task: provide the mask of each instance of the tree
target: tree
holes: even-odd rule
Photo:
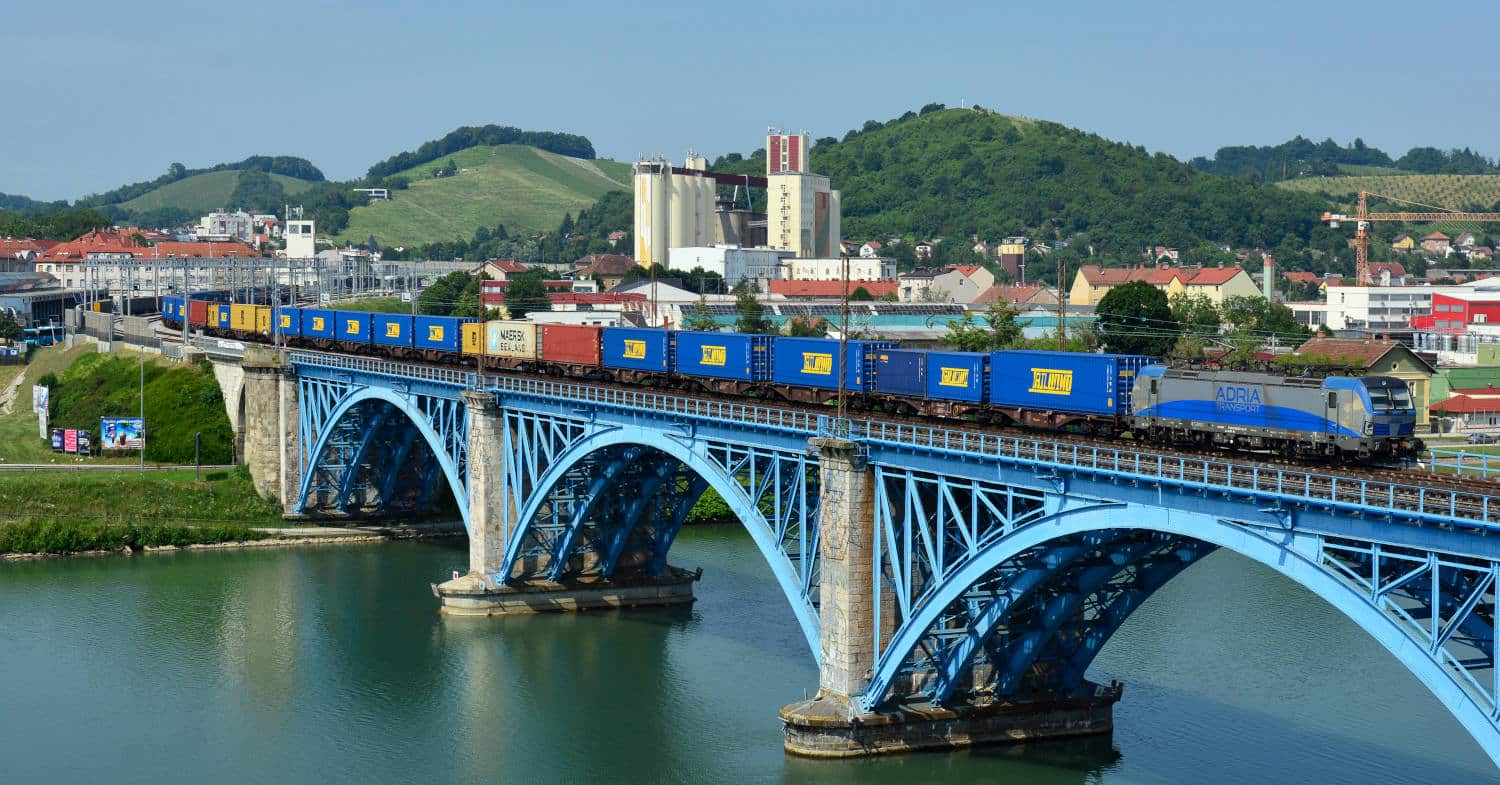
[[[851,301],[856,301],[860,302],[871,301],[875,299],[871,293],[864,286],[858,286],[849,295],[848,299]]]
[[[1218,334],[1221,323],[1219,311],[1211,300],[1205,295],[1194,295],[1180,294],[1170,300],[1172,319],[1187,333],[1198,336],[1209,336]]]
[[[523,319],[529,312],[550,310],[550,305],[544,283],[544,271],[539,268],[533,268],[511,277],[505,291],[504,300],[507,311],[511,319]]]
[[[457,271],[438,278],[426,287],[419,296],[418,301],[419,311],[424,314],[435,315],[452,315],[453,310],[458,303],[460,295],[469,282],[470,276],[462,271]]]
[[[788,321],[786,327],[786,334],[791,337],[826,337],[829,327],[827,320],[820,317],[795,317]]]
[[[751,280],[747,279],[734,287],[736,298],[736,308],[739,314],[736,324],[736,331],[743,333],[775,334],[777,330],[772,322],[764,316],[764,306],[759,302],[755,285]]]
[[[1170,350],[1176,342],[1177,333],[1172,320],[1172,312],[1165,293],[1145,281],[1135,281],[1110,289],[1095,307],[1101,341],[1109,352],[1161,356]]]
[[[13,341],[20,339],[23,334],[22,328],[12,313],[8,311],[0,311],[0,338]]]
[[[720,325],[709,312],[706,297],[701,294],[693,310],[684,311],[683,326],[685,330],[700,331],[719,331]]]
[[[971,312],[965,312],[963,319],[948,321],[949,332],[943,339],[947,345],[961,351],[987,351],[1012,346],[1022,339],[1022,328],[1015,321],[1019,311],[1007,303],[997,301],[991,304],[983,314],[981,323],[975,323]]]

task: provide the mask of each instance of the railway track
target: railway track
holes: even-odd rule
[[[1148,475],[1181,482],[1230,487],[1269,493],[1289,493],[1354,509],[1397,510],[1468,519],[1480,524],[1500,524],[1500,482],[1404,469],[1295,463],[1268,458],[1251,462],[1248,454],[1214,450],[1198,451],[1148,446],[1127,440],[1114,440],[1072,433],[1034,430],[959,420],[858,410],[850,412],[851,419],[911,427],[903,434],[905,442],[942,449],[938,434],[960,432],[992,439],[980,441],[990,454],[1017,459],[1068,459],[1079,468]],[[604,379],[585,379],[490,368],[482,370],[485,377],[582,385],[625,393],[658,395],[659,410],[694,416],[693,400],[744,406],[743,414],[764,419],[760,424],[778,425],[771,412],[795,412],[808,417],[829,416],[833,407],[766,399],[751,399],[706,390],[643,386]],[[443,372],[474,370],[469,366],[363,356],[369,359],[420,366]]]

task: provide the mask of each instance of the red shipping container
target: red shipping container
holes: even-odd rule
[[[188,306],[189,311],[188,318],[189,324],[195,326],[205,326],[207,317],[208,305],[207,301],[197,300],[191,300]]]
[[[601,349],[603,326],[566,325],[548,324],[541,326],[540,354],[544,362],[578,364],[599,367],[602,357]]]

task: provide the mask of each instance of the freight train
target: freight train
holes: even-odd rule
[[[630,327],[603,327],[293,307],[242,305],[164,297],[163,320],[179,327],[184,321],[212,335],[262,341],[273,338],[290,346],[682,390],[818,404],[833,402],[842,390],[855,410],[926,416],[1142,440],[1156,444],[1269,453],[1292,459],[1374,462],[1410,458],[1424,448],[1415,435],[1416,410],[1405,382],[1389,377],[1288,378],[1266,374],[1170,369],[1148,356],[1015,350],[968,352],[905,349],[889,341],[807,338]]]

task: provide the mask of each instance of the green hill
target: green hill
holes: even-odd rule
[[[392,175],[411,180],[408,189],[394,191],[390,200],[350,209],[348,224],[338,239],[362,242],[372,235],[384,245],[411,245],[471,237],[477,228],[504,224],[510,232],[538,232],[555,230],[565,213],[575,213],[590,206],[605,192],[630,190],[630,166],[612,161],[572,158],[521,145],[471,147]],[[433,171],[452,163],[459,171],[451,176],[434,177]]]
[[[173,208],[195,213],[202,213],[227,207],[236,207],[270,209],[273,205],[231,205],[229,201],[241,176],[239,170],[222,170],[193,175],[159,187],[117,205],[121,208],[135,212]],[[312,187],[313,182],[277,174],[269,174],[270,178],[281,185],[286,194],[291,197]]]
[[[1352,208],[1358,191],[1365,191],[1411,202],[1458,210],[1492,211],[1500,208],[1500,175],[1410,174],[1392,174],[1328,177],[1306,177],[1278,182],[1276,185],[1289,191],[1316,195],[1326,203],[1328,208],[1337,207]],[[1379,209],[1402,209],[1397,206]]]
[[[1244,180],[1207,174],[1171,157],[1050,122],[1015,118],[984,110],[950,109],[932,105],[885,123],[871,121],[840,139],[819,139],[812,148],[811,169],[829,176],[842,194],[842,234],[851,239],[882,238],[890,234],[921,238],[941,236],[960,243],[973,233],[991,241],[1013,234],[1050,242],[1068,240],[1070,247],[1134,260],[1146,246],[1167,245],[1187,249],[1223,244],[1240,247],[1271,246],[1289,235],[1306,239],[1314,229],[1323,205],[1311,196],[1286,192]],[[764,172],[763,150],[746,159],[736,155],[720,158],[713,167],[746,172]]]

